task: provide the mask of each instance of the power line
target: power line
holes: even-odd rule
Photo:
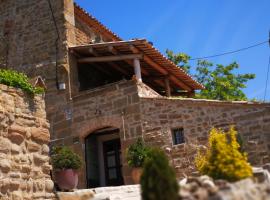
[[[269,40],[258,43],[250,46],[239,49],[232,51],[222,53],[208,56],[193,58],[189,59],[192,60],[198,60],[210,58],[217,57],[230,54],[236,53],[242,51],[248,50],[248,49],[252,48],[268,43],[270,39]]]
[[[266,97],[268,86],[269,74],[270,68],[270,56],[269,54],[269,59],[267,71],[266,80],[265,86],[264,99],[264,103],[266,99]]]

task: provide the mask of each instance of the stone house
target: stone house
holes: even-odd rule
[[[2,0],[0,4],[0,36],[4,42],[1,43],[1,67],[7,67],[22,71],[31,77],[41,76],[44,80],[47,88],[45,98],[47,117],[50,123],[51,145],[69,145],[84,158],[84,166],[80,171],[80,188],[127,184],[132,183],[130,176],[130,170],[125,160],[125,148],[141,136],[147,144],[159,146],[166,151],[179,177],[192,172],[192,160],[196,150],[193,145],[205,144],[209,130],[214,126],[226,128],[233,124],[242,136],[252,164],[257,165],[270,161],[270,105],[262,103],[211,101],[207,100],[197,100],[190,98],[173,98],[177,96],[192,97],[195,90],[203,89],[203,86],[163,56],[151,43],[144,39],[123,40],[71,0],[39,0]]]

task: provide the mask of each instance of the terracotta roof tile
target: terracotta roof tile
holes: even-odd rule
[[[76,3],[74,3],[75,13],[76,13],[80,16],[84,18],[85,21],[90,23],[91,24],[95,25],[95,27],[99,29],[102,32],[104,32],[108,34],[114,40],[122,40],[118,35],[113,32],[94,17],[84,9],[81,7]]]
[[[204,86],[198,82],[190,75],[176,65],[172,62],[166,57],[156,48],[145,39],[135,39],[136,40],[106,42],[91,44],[70,47],[71,50],[75,51],[79,54],[90,57],[88,51],[89,47],[94,48],[101,55],[106,55],[108,48],[103,48],[109,46],[113,46],[119,55],[130,54],[134,53],[130,49],[130,45],[134,46],[138,51],[144,55],[144,60],[146,56],[162,68],[162,71],[168,72],[168,74],[173,82],[175,78],[180,81],[193,90],[200,89],[204,89]],[[145,62],[143,62],[141,67],[147,70],[151,75],[156,74],[162,73]]]

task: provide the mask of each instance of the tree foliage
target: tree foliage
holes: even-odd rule
[[[247,161],[247,155],[240,150],[240,145],[237,140],[237,133],[232,126],[228,132],[223,132],[222,130],[214,129],[210,130],[209,142],[207,151],[204,153],[199,152],[195,160],[195,163],[197,168],[201,174],[207,175],[215,179],[224,179],[230,181],[237,181],[252,176],[252,169],[250,165]]]
[[[177,65],[178,65],[178,67],[183,69],[184,70],[189,73],[191,67],[188,63],[190,58],[190,56],[188,56],[188,55],[184,53],[180,53],[176,54],[172,51],[167,49],[166,52],[168,59],[170,60]]]
[[[213,64],[207,61],[203,60],[204,61],[198,61],[198,65],[196,69],[196,74],[194,75],[200,83],[201,83],[205,86],[205,90],[200,91],[196,96],[199,98],[211,99],[224,100],[248,100],[243,90],[246,86],[246,83],[250,80],[255,78],[255,74],[236,74],[232,71],[239,68],[239,65],[235,62],[225,66],[218,63],[214,68]]]
[[[243,74],[238,74],[234,71],[239,68],[239,64],[235,62],[228,65],[216,64],[216,65],[206,60],[198,60],[197,66],[193,75],[197,80],[199,82],[205,86],[205,90],[200,90],[202,91],[196,93],[196,98],[210,99],[223,100],[237,100],[235,101],[244,100],[248,100],[243,90],[246,86],[247,82],[255,78],[255,74],[249,74],[251,73]],[[175,54],[171,51],[167,50],[166,52],[169,59],[177,65],[189,73],[190,67],[188,68],[184,66],[189,66],[188,62],[190,58],[189,56],[183,53]],[[181,65],[182,62],[185,65]]]
[[[144,164],[143,173],[141,177],[141,181],[142,199],[145,200],[178,200],[178,194],[179,186],[177,182],[175,173],[173,169],[169,164],[169,162],[164,152],[159,149],[154,148],[149,151],[149,155]]]

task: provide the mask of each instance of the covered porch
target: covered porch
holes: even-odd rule
[[[136,39],[136,40],[107,42],[91,44],[71,47],[69,48],[71,55],[75,57],[76,62],[77,76],[79,84],[79,91],[91,89],[104,85],[126,79],[126,80],[135,79],[140,82],[144,83],[163,96],[183,96],[192,97],[195,91],[205,88],[183,70],[178,67],[164,56],[145,39]]]

